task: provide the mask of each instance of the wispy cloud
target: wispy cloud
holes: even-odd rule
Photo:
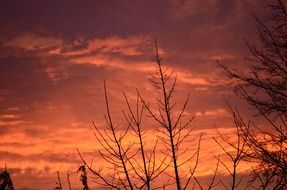
[[[215,14],[217,10],[219,1],[217,0],[207,0],[203,2],[195,1],[191,0],[173,1],[172,0],[170,1],[171,7],[171,11],[170,13],[172,18],[175,19],[182,19],[184,18],[193,16],[197,14],[205,15],[210,16],[213,14]]]
[[[35,33],[28,32],[26,33],[20,34],[20,35],[10,40],[3,45],[6,46],[16,48],[20,48],[24,50],[30,51],[41,50],[48,50],[56,48],[63,45],[63,40],[59,38],[43,35],[42,35]]]
[[[219,108],[212,110],[208,110],[200,112],[196,112],[195,115],[201,117],[201,116],[214,117],[225,116],[229,116],[229,115],[228,111],[224,108]]]

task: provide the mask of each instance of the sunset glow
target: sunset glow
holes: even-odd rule
[[[147,102],[155,103],[159,93],[149,80],[156,70],[154,37],[158,43],[159,53],[162,58],[164,66],[178,78],[173,102],[177,102],[175,114],[179,112],[186,98],[191,95],[184,115],[188,117],[195,117],[190,126],[194,129],[183,149],[188,147],[191,153],[197,151],[199,138],[202,133],[198,167],[195,173],[199,179],[209,180],[215,171],[218,155],[226,163],[230,162],[213,138],[219,136],[218,131],[229,136],[228,142],[235,141],[234,128],[230,113],[226,109],[226,101],[230,101],[246,115],[252,115],[253,110],[232,92],[232,85],[218,67],[217,61],[228,66],[243,70],[248,63],[244,58],[250,55],[243,40],[256,40],[256,33],[251,12],[256,12],[259,16],[264,14],[259,0],[212,0],[198,1],[194,0],[126,1],[43,1],[30,0],[26,1],[10,1],[2,2],[0,14],[0,156],[0,169],[9,168],[16,190],[46,190],[55,188],[57,180],[57,172],[59,170],[64,189],[68,189],[66,177],[67,173],[71,174],[72,189],[81,189],[80,174],[76,172],[82,163],[77,148],[85,159],[96,168],[102,168],[109,165],[100,156],[99,152],[102,148],[95,138],[93,122],[104,134],[106,108],[103,82],[105,78],[111,112],[115,123],[119,126],[119,132],[123,132],[127,124],[122,111],[128,109],[122,92],[125,92],[132,105],[136,105],[137,89]],[[157,128],[145,110],[144,115],[146,119],[144,124],[146,149],[152,150],[157,138]],[[243,175],[252,168],[250,164],[244,163],[237,169]],[[137,142],[135,135],[128,132],[125,143]],[[164,144],[160,141],[156,151],[160,156],[164,149]],[[218,174],[223,180],[227,173],[221,165]],[[190,167],[182,169],[187,172],[195,165],[192,159]],[[90,179],[90,187],[97,187]],[[170,167],[166,172],[173,171]],[[156,112],[157,108],[152,107]]]

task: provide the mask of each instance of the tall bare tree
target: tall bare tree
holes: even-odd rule
[[[157,101],[155,109],[157,111],[155,112],[149,103],[141,96],[141,100],[148,111],[151,117],[158,123],[159,127],[157,128],[160,134],[162,134],[157,137],[166,145],[167,152],[165,154],[171,157],[172,164],[171,165],[174,171],[174,175],[172,176],[175,180],[176,188],[179,190],[187,188],[193,176],[198,163],[199,151],[200,145],[200,141],[198,144],[198,150],[192,154],[189,152],[190,155],[187,159],[183,160],[182,156],[190,149],[186,148],[182,148],[182,146],[190,135],[193,129],[190,125],[194,118],[192,117],[185,119],[186,114],[186,110],[189,99],[188,95],[186,99],[179,111],[175,110],[176,106],[176,102],[173,101],[177,79],[173,72],[164,67],[160,56],[158,50],[157,42],[155,38],[155,50],[156,52],[155,61],[157,68],[155,74],[152,76],[151,81],[155,87],[155,88],[159,90],[162,96],[155,101]],[[190,173],[180,175],[180,167],[188,163],[193,159],[197,160],[193,168],[189,164],[190,169]],[[182,185],[182,178],[187,176],[187,181]],[[174,114],[177,112],[179,114]]]
[[[192,154],[189,152],[188,145],[183,146],[185,142],[191,134],[192,128],[190,125],[193,120],[193,117],[185,119],[189,96],[185,101],[178,111],[176,104],[173,100],[176,84],[176,76],[171,72],[169,73],[167,68],[162,65],[162,61],[159,55],[156,41],[155,40],[156,52],[156,59],[155,57],[156,69],[155,73],[152,77],[151,81],[161,94],[160,98],[156,99],[159,112],[155,113],[148,102],[137,90],[137,98],[135,104],[130,103],[128,96],[124,93],[124,97],[127,107],[127,111],[122,112],[127,123],[121,129],[114,122],[110,109],[110,105],[106,85],[104,81],[104,86],[106,110],[106,128],[102,130],[93,122],[97,141],[103,148],[99,152],[101,156],[115,170],[109,174],[103,174],[103,168],[96,170],[89,166],[79,150],[79,155],[87,168],[96,178],[96,183],[108,188],[115,189],[157,189],[162,187],[157,184],[162,184],[164,188],[170,185],[176,185],[177,190],[187,189],[190,182],[193,179],[197,180],[194,175],[199,159],[200,142],[201,136],[199,137],[198,148]],[[154,145],[145,146],[148,139],[145,134],[148,129],[142,123],[144,112],[145,110],[158,125],[156,135],[157,139]],[[174,180],[167,179],[162,182],[152,183],[163,174],[169,175],[169,178],[174,178]],[[159,139],[168,151],[161,152],[157,151]],[[133,134],[137,137],[135,141],[128,143],[127,134]],[[180,171],[181,166],[186,166],[185,169],[189,167],[189,172],[185,173]],[[167,171],[169,167],[174,169],[174,175],[170,175]],[[158,153],[165,154],[156,158]],[[192,167],[192,160],[195,162]]]
[[[266,125],[260,127],[254,124],[249,127],[246,123],[241,125],[241,135],[249,149],[246,155],[249,161],[255,161],[258,165],[253,169],[255,178],[260,182],[260,189],[287,189],[287,96],[287,5],[285,0],[277,0],[266,6],[270,13],[270,15],[264,22],[255,16],[258,36],[260,44],[255,45],[253,42],[246,42],[252,56],[247,60],[253,63],[249,68],[249,73],[244,73],[221,65],[227,76],[235,80],[235,91],[238,96],[246,100],[251,106],[257,110],[257,115],[261,116],[266,121]],[[237,119],[243,121],[240,115],[234,115]]]
[[[139,96],[138,94],[135,109],[134,111],[126,94],[124,92],[124,96],[128,110],[127,112],[123,112],[124,117],[127,122],[125,130],[119,129],[119,125],[115,125],[110,112],[110,107],[107,92],[106,84],[104,81],[104,87],[107,115],[105,116],[106,124],[106,129],[101,131],[97,125],[93,122],[95,133],[94,133],[98,143],[102,146],[103,150],[99,152],[101,156],[108,164],[112,165],[114,171],[109,175],[104,175],[102,171],[103,168],[96,170],[89,166],[78,150],[79,154],[84,164],[92,173],[96,178],[96,183],[105,187],[115,189],[155,189],[151,187],[153,181],[161,175],[165,171],[168,166],[166,163],[166,156],[161,160],[157,160],[156,155],[157,142],[149,152],[145,145],[145,135],[146,130],[143,129],[142,122],[144,107],[140,100]],[[133,133],[138,139],[125,147],[124,143],[127,142],[126,135]],[[138,161],[138,154],[140,158]]]

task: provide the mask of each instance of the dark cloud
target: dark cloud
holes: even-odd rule
[[[26,154],[15,153],[7,151],[0,151],[0,158],[1,160],[18,161],[29,161],[34,160],[51,162],[66,163],[64,162],[71,163],[75,163],[80,159],[69,153],[70,154],[60,152],[56,153],[52,152],[44,152],[37,154],[30,154],[26,155]],[[31,172],[35,169],[32,167],[30,168],[28,168],[26,172]]]
[[[83,34],[88,36],[92,36],[96,35],[101,37],[118,33],[124,35],[128,35],[132,33],[147,32],[151,32],[155,30],[155,28],[159,29],[165,22],[166,18],[166,7],[168,4],[164,1],[135,1],[127,1],[123,2],[117,1],[87,1],[83,2],[79,1],[43,2],[39,3],[38,1],[31,0],[24,3],[22,2],[5,2],[2,7],[0,25],[12,30],[19,29],[23,31],[29,31],[33,29],[40,31],[49,29],[52,34],[60,34],[68,39],[78,34]],[[158,9],[158,5],[161,5],[161,9]]]

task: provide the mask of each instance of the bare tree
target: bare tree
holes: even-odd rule
[[[263,117],[267,125],[259,127],[254,124],[249,130],[249,125],[241,125],[240,129],[242,132],[241,138],[245,140],[249,150],[246,155],[250,161],[255,161],[258,165],[253,169],[256,180],[260,181],[260,189],[286,189],[287,185],[287,110],[287,9],[286,1],[282,0],[277,0],[267,6],[270,11],[270,17],[263,22],[255,16],[258,35],[261,44],[259,45],[250,42],[246,42],[252,55],[248,60],[254,63],[249,67],[249,71],[247,74],[221,65],[227,76],[235,80],[235,91],[238,96],[246,100],[251,106],[257,110],[257,115]],[[242,120],[241,116],[237,114],[233,116],[238,120]]]
[[[180,109],[176,110],[176,102],[172,102],[176,84],[176,77],[165,68],[162,64],[161,58],[159,57],[157,44],[155,41],[156,49],[156,71],[151,80],[154,85],[160,92],[163,97],[156,99],[157,103],[158,113],[153,112],[150,105],[137,90],[137,98],[134,106],[129,100],[128,96],[124,93],[124,97],[127,107],[127,111],[122,111],[126,122],[125,127],[119,128],[119,126],[115,125],[110,111],[110,107],[107,92],[106,84],[104,81],[104,87],[106,110],[106,128],[102,130],[93,122],[95,132],[94,133],[98,143],[103,147],[99,152],[102,158],[110,165],[113,171],[109,174],[103,174],[103,168],[95,169],[88,165],[80,152],[78,152],[84,164],[87,168],[95,177],[95,182],[104,187],[114,189],[153,189],[166,188],[167,186],[175,184],[178,190],[187,189],[193,178],[195,180],[194,184],[200,185],[195,175],[199,159],[200,143],[201,135],[199,138],[197,150],[190,154],[189,149],[182,146],[191,134],[192,128],[190,125],[193,120],[193,117],[185,119],[189,96]],[[153,147],[149,142],[149,147],[146,146],[147,137],[145,135],[148,129],[142,124],[143,117],[145,109],[150,117],[158,124],[156,137],[158,138]],[[159,182],[152,183],[163,174],[168,175],[168,178],[163,182],[161,187]],[[167,151],[157,152],[158,140],[165,146]],[[128,143],[126,136],[132,134],[137,137],[135,141]],[[189,173],[180,173],[181,166],[189,167]],[[174,175],[170,175],[169,172],[164,172],[171,167],[174,171]],[[209,187],[213,188],[213,180]],[[158,153],[164,154],[157,158]],[[175,178],[171,181],[169,178]],[[192,167],[192,160],[194,164]]]
[[[62,186],[60,175],[58,170],[57,172],[57,176],[58,182],[56,183],[56,187],[53,189],[57,189],[62,190],[63,189]]]
[[[159,126],[157,129],[160,134],[158,137],[166,146],[167,152],[165,152],[166,155],[171,157],[172,165],[174,171],[174,175],[172,176],[175,180],[176,188],[179,190],[187,188],[194,173],[198,163],[199,151],[199,145],[197,151],[186,159],[187,160],[182,160],[180,157],[184,155],[189,149],[188,148],[184,149],[181,148],[185,141],[190,135],[193,129],[190,125],[194,118],[192,117],[187,119],[183,118],[186,116],[186,110],[188,103],[189,97],[188,95],[186,99],[178,113],[179,114],[175,114],[176,102],[173,102],[173,97],[175,92],[176,82],[177,81],[176,76],[165,67],[163,66],[162,61],[159,55],[156,38],[155,41],[156,55],[155,59],[156,67],[157,65],[156,73],[152,76],[151,81],[154,85],[161,93],[161,97],[157,99],[156,108],[156,112],[152,109],[149,103],[141,96],[140,96],[143,103],[145,107],[148,111],[151,117],[157,122]],[[191,168],[189,173],[180,175],[180,167],[188,163],[195,157],[196,162],[193,168]],[[187,176],[187,180],[185,184],[182,184],[182,178],[186,178]]]
[[[79,152],[79,154],[84,164],[92,173],[96,178],[96,183],[108,188],[117,189],[151,189],[151,183],[163,173],[167,167],[164,163],[167,158],[163,158],[157,166],[156,163],[156,154],[157,142],[149,153],[145,148],[145,138],[144,133],[146,132],[142,127],[142,121],[144,106],[142,105],[138,94],[135,111],[132,110],[132,107],[125,93],[124,96],[128,110],[127,112],[122,111],[127,123],[124,131],[119,129],[119,126],[115,125],[111,115],[107,93],[106,84],[104,81],[104,88],[107,114],[105,118],[107,124],[106,128],[102,132],[93,122],[95,133],[94,133],[98,143],[103,147],[103,151],[99,151],[101,156],[108,164],[112,165],[113,172],[109,175],[102,174],[103,168],[96,170],[89,166]],[[128,146],[123,145],[126,141],[125,136],[133,131],[139,142],[130,142]],[[140,162],[137,157],[138,153],[140,156]]]
[[[129,160],[130,165],[131,165],[134,172],[136,178],[143,182],[141,186],[140,187],[141,190],[145,185],[148,190],[152,189],[151,188],[151,182],[153,181],[160,175],[165,171],[168,166],[165,162],[167,157],[164,157],[160,162],[160,164],[156,165],[156,151],[157,145],[158,143],[156,142],[151,152],[148,155],[145,146],[145,138],[144,134],[147,130],[143,130],[142,123],[144,109],[144,105],[140,103],[140,97],[138,93],[137,96],[136,105],[136,109],[137,110],[133,111],[129,101],[125,93],[124,94],[126,104],[128,108],[128,114],[124,113],[127,122],[131,121],[131,128],[135,134],[138,139],[139,148],[138,150],[140,153],[141,161],[142,163],[133,158],[131,161]]]
[[[246,156],[246,152],[248,152],[247,139],[247,138],[250,134],[249,135],[250,121],[249,123],[245,123],[237,110],[228,105],[227,108],[230,112],[232,114],[234,125],[235,123],[235,133],[232,135],[235,135],[235,142],[229,140],[229,134],[227,135],[222,134],[218,129],[217,131],[219,135],[218,138],[213,137],[214,141],[217,143],[232,164],[231,167],[224,161],[221,160],[220,157],[217,158],[218,160],[224,168],[228,173],[231,178],[231,183],[228,185],[221,181],[220,182],[226,190],[231,189],[231,190],[240,189],[238,188],[243,189],[240,186],[242,182],[243,178],[243,176],[242,175],[239,179],[238,172],[238,167],[240,163],[244,161]],[[244,131],[240,130],[244,127]],[[249,187],[247,183],[246,187]]]
[[[72,190],[70,180],[70,175],[71,174],[67,173],[67,177],[68,187],[69,190]]]
[[[100,155],[105,161],[113,166],[115,174],[114,172],[108,176],[101,173],[102,168],[96,171],[90,166],[89,166],[81,155],[79,151],[78,151],[81,158],[85,166],[97,177],[96,183],[97,183],[106,187],[117,189],[129,189],[134,190],[134,185],[131,180],[131,175],[129,171],[128,164],[130,160],[136,154],[129,155],[129,151],[134,145],[134,143],[130,144],[126,148],[123,146],[123,142],[124,138],[127,134],[130,127],[130,121],[123,133],[117,134],[118,127],[114,123],[111,116],[105,80],[104,83],[104,87],[106,106],[107,115],[105,115],[106,124],[106,128],[102,131],[98,128],[94,122],[93,123],[95,131],[94,134],[96,138],[98,143],[103,147],[103,151],[99,151]]]

